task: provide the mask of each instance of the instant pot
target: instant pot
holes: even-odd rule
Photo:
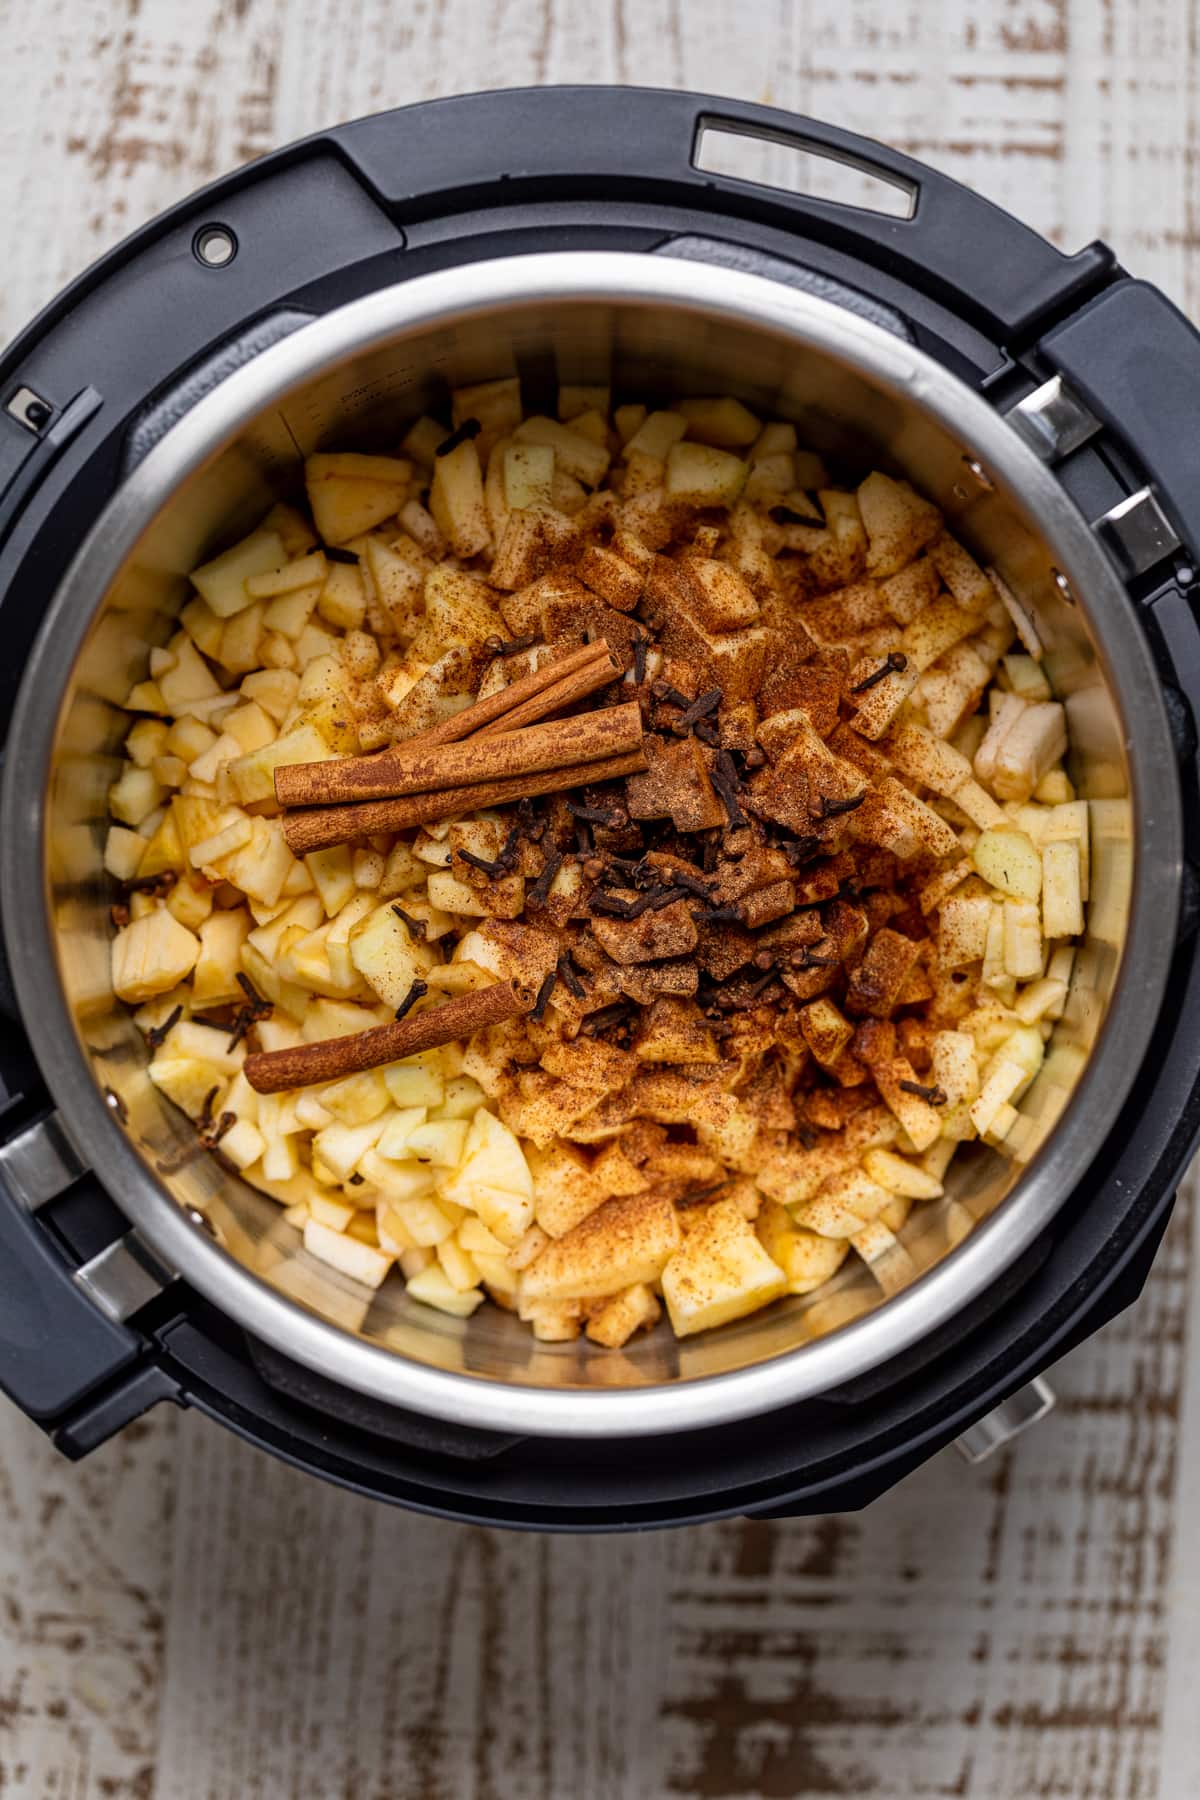
[[[0,1006],[0,1384],[68,1456],[79,1458],[159,1401],[197,1407],[270,1452],[362,1492],[457,1519],[552,1529],[617,1529],[740,1514],[782,1516],[862,1506],[952,1439],[979,1455],[1048,1404],[1040,1372],[1139,1294],[1200,1125],[1197,700],[1200,696],[1200,339],[1160,292],[1129,277],[1102,243],[1069,255],[934,170],[829,125],[719,98],[596,87],[478,95],[401,109],[331,130],[238,171],[140,230],[52,303],[0,360],[0,716],[5,722],[0,894],[8,965]],[[900,1273],[859,1268],[828,1289],[684,1343],[662,1328],[616,1354],[584,1344],[539,1344],[498,1308],[461,1322],[420,1307],[391,1282],[373,1296],[307,1257],[277,1205],[194,1148],[194,1131],[150,1086],[142,1040],[108,985],[111,885],[102,868],[107,796],[128,722],[120,702],[172,628],[190,570],[298,486],[302,459],[318,447],[384,448],[455,385],[516,373],[533,402],[561,382],[611,383],[625,398],[732,392],[846,468],[880,466],[909,475],[1012,591],[1069,714],[1073,777],[1092,814],[1092,897],[1067,1009],[1025,1108],[1018,1155],[956,1158],[948,1196],[909,1219]],[[797,147],[881,179],[905,216],[708,173],[700,155],[715,133]]]

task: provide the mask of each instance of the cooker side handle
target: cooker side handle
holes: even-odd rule
[[[56,1129],[54,1114],[32,1122],[0,1146],[0,1389],[32,1418],[48,1426],[138,1359],[142,1345],[130,1328],[103,1313],[75,1279],[74,1272],[34,1210],[82,1173],[73,1150]]]
[[[1193,558],[1200,558],[1200,435],[1195,424],[1200,416],[1200,333],[1160,290],[1145,282],[1125,279],[1112,286],[1043,338],[1037,349],[1097,416],[1134,453]]]
[[[336,128],[328,137],[397,222],[416,221],[446,210],[568,199],[684,200],[712,211],[736,211],[845,249],[982,318],[1004,344],[1021,343],[1045,321],[1112,277],[1116,264],[1109,248],[1095,243],[1068,257],[1030,228],[966,187],[889,147],[819,120],[723,97],[645,88],[584,86],[510,90],[449,98],[386,112]],[[907,216],[715,171],[705,166],[706,144],[721,136],[763,141],[856,169],[908,196]]]

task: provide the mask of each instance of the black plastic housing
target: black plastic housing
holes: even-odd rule
[[[631,89],[580,88],[474,95],[373,116],[304,141],[235,172],[142,228],[57,298],[0,357],[0,718],[4,722],[46,602],[77,544],[132,464],[198,396],[288,330],[374,288],[439,267],[540,250],[608,248],[717,261],[811,290],[917,342],[972,387],[1005,407],[1058,369],[1104,426],[1058,472],[1090,517],[1151,480],[1185,546],[1136,588],[1172,704],[1185,808],[1189,856],[1200,856],[1200,787],[1194,714],[1200,695],[1195,569],[1200,560],[1200,481],[1193,422],[1200,413],[1200,338],[1160,294],[1128,278],[1102,244],[1068,258],[1017,221],[933,170],[829,125],[723,99]],[[1127,1105],[1045,1237],[952,1327],[868,1380],[761,1420],[649,1441],[524,1440],[465,1433],[362,1401],[265,1350],[178,1281],[129,1325],[102,1320],[71,1271],[126,1229],[118,1208],[89,1177],[33,1215],[0,1187],[0,1385],[76,1457],[163,1397],[198,1406],[278,1456],[365,1493],[450,1517],[532,1528],[595,1530],[678,1523],[742,1511],[769,1517],[863,1506],[1137,1296],[1166,1223],[1176,1184],[1200,1132],[1200,975],[1193,936],[1200,882],[1189,868],[1183,930],[1158,1031]],[[700,134],[714,128],[790,143],[882,175],[914,196],[908,220],[705,173],[695,165]],[[46,1101],[8,986],[0,983],[0,1142]],[[238,254],[219,269],[199,260],[198,233],[217,223],[234,234]],[[46,404],[34,429],[5,409],[23,388]]]

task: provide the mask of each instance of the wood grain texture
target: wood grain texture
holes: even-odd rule
[[[1183,1378],[1200,1353],[1200,1287],[1188,1213],[1177,1216],[1143,1302],[1060,1366],[1058,1416],[979,1471],[944,1454],[864,1515],[771,1525],[732,1523],[660,1536],[577,1540],[466,1530],[390,1511],[300,1477],[196,1417],[157,1412],[79,1468],[57,1461],[32,1425],[0,1410],[0,1794],[7,1800],[638,1800],[870,1795],[892,1800],[1189,1800],[1200,1791],[1200,1552],[1192,1523],[1200,1503],[1200,1384]],[[808,111],[883,137],[963,178],[1072,249],[1098,234],[1188,309],[1200,305],[1196,14],[1178,0],[978,0],[971,8],[904,0],[510,0],[352,0],[42,0],[35,11],[0,5],[6,88],[0,115],[0,182],[7,246],[0,329],[7,336],[99,251],[198,184],[286,139],[368,110],[481,86],[576,80],[688,85]],[[770,179],[783,167],[771,147],[751,147],[749,167]]]

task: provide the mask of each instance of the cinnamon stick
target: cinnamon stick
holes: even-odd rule
[[[375,756],[279,766],[275,772],[275,795],[283,806],[307,806],[404,795],[472,785],[481,781],[525,775],[630,752],[640,744],[643,733],[640,709],[635,701],[484,738],[413,750],[403,746]]]
[[[642,772],[647,764],[641,748],[632,752],[570,767],[482,782],[473,785],[403,797],[289,812],[283,819],[284,836],[293,854],[298,857],[373,834],[400,831],[439,819],[453,817],[547,793],[565,792],[571,788]]]
[[[514,709],[473,734],[476,739],[489,738],[499,733],[526,727],[567,707],[619,679],[622,673],[621,663],[614,653],[610,652],[575,671],[567,673],[559,681],[518,705]]]
[[[370,1069],[457,1040],[531,1010],[537,998],[531,990],[514,981],[504,981],[460,995],[426,1011],[366,1031],[248,1056],[243,1067],[247,1080],[257,1092],[267,1094],[333,1080]]]
[[[616,661],[605,639],[601,638],[569,652],[427,730],[404,741],[403,749],[427,748],[459,741],[499,721],[512,710],[534,700],[566,677],[594,664],[599,668],[615,665]],[[522,723],[545,717],[555,709],[553,705],[540,712],[531,713]],[[596,685],[601,686],[611,678],[606,667],[603,680],[598,679]]]

